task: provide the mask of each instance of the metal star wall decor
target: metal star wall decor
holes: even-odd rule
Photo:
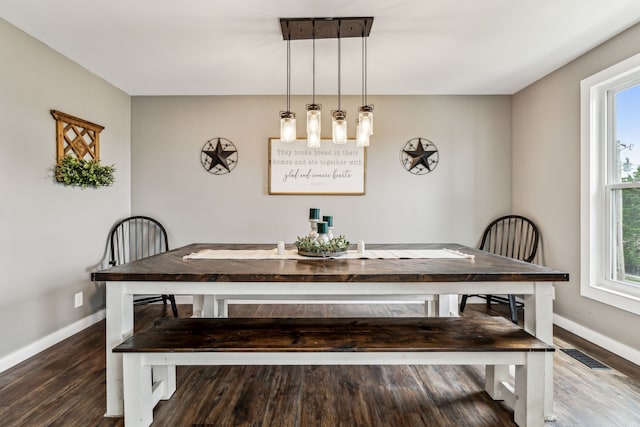
[[[220,175],[229,173],[236,167],[238,160],[238,153],[234,144],[226,138],[213,138],[205,143],[201,151],[201,163],[205,170],[215,175]]]
[[[424,138],[413,138],[406,143],[400,152],[400,160],[405,170],[413,174],[420,175],[428,174],[434,170],[439,161],[439,153],[437,148],[434,143]]]

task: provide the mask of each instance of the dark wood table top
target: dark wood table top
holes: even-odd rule
[[[396,352],[409,351],[432,352],[449,352],[472,351],[476,352],[519,351],[553,351],[553,347],[537,339],[506,319],[499,317],[482,317],[471,320],[462,318],[285,318],[165,319],[158,321],[156,327],[147,331],[136,333],[114,349],[115,352],[327,352]]]
[[[259,260],[255,259],[235,260],[207,259],[183,260],[183,256],[205,249],[275,249],[275,244],[199,244],[191,244],[158,255],[91,273],[92,281],[130,281],[211,282],[500,282],[557,282],[569,280],[569,274],[542,266],[495,255],[458,244],[367,244],[367,249],[454,249],[475,256],[474,260],[466,259],[323,259],[312,258],[301,260]]]

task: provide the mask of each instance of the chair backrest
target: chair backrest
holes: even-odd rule
[[[144,216],[132,216],[118,222],[112,229],[110,235],[110,265],[119,265],[157,254],[168,250],[168,240],[165,228],[156,220],[152,218]]]
[[[490,223],[484,231],[479,249],[500,255],[528,262],[532,262],[535,257],[538,248],[539,238],[539,232],[537,226],[530,220],[522,216],[516,215],[508,215],[499,218]]]

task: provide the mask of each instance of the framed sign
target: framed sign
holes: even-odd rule
[[[308,148],[305,140],[300,140],[290,143],[286,143],[276,138],[270,138],[269,143],[269,194],[276,195],[307,195],[311,194],[320,195],[365,195],[366,148],[355,146],[355,139],[349,139],[346,144],[337,145],[328,139],[322,139],[320,148]]]

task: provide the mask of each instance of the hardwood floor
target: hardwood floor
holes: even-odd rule
[[[178,367],[178,388],[171,400],[161,402],[154,412],[155,426],[509,426],[514,425],[511,412],[500,402],[494,402],[483,391],[483,369],[478,366],[455,367],[381,366],[252,366],[231,367]],[[105,418],[104,321],[81,332],[0,375],[0,426],[123,426],[123,418]],[[560,351],[555,354],[555,404],[558,421],[547,426],[640,426],[640,367],[557,328],[555,343],[560,348],[580,348],[614,369],[603,371],[592,370]],[[231,305],[230,317],[422,316],[422,307],[417,305]],[[155,317],[171,316],[169,306],[151,305],[136,308],[136,330],[148,328]],[[486,316],[485,305],[469,305],[464,316]],[[181,318],[190,316],[190,306],[179,306]]]

